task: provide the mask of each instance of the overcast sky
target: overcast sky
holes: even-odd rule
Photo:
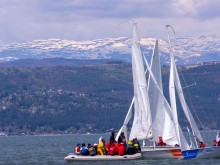
[[[175,29],[177,37],[186,36],[192,36],[190,37],[205,35],[216,34],[220,36],[220,0],[0,0],[0,42],[3,43],[25,42],[37,39],[43,39],[56,38],[81,41],[82,40],[86,40],[124,36],[131,36],[131,25],[127,22],[130,20],[135,20],[138,24],[139,33],[141,37],[150,37],[165,38],[166,36],[164,25],[171,24]]]

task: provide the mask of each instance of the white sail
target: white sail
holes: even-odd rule
[[[174,67],[175,63],[174,58],[172,54],[172,50],[170,50],[171,56],[170,68],[170,72],[169,89],[170,101],[172,110],[173,118],[178,139],[180,147],[181,147],[181,150],[186,150],[190,149],[190,148],[184,136],[180,127],[179,128],[178,119],[176,103],[175,87],[174,80]]]
[[[147,92],[147,85],[144,71],[144,67],[143,63],[142,56],[139,44],[139,39],[137,31],[137,24],[133,22],[133,28],[132,49],[132,69],[133,75],[134,95],[134,118],[131,130],[129,139],[131,140],[134,138],[138,138],[139,140],[152,138],[152,122],[149,103],[149,100]]]
[[[157,83],[157,82],[152,71],[151,70],[149,65],[147,61],[145,56],[144,55],[144,60],[150,75],[156,87],[159,92],[161,97],[163,98],[166,112],[167,114],[170,118],[173,124],[175,125],[173,132],[174,133],[177,135],[181,134],[182,136],[182,133],[181,128],[177,127],[179,128],[178,131],[179,132],[181,132],[177,134],[177,129],[175,129],[175,128],[180,125],[177,122],[176,124],[173,118],[173,112],[171,107],[170,106],[170,105],[166,99],[163,94],[163,92]],[[181,138],[176,139],[178,140],[178,144],[180,144],[179,139]]]
[[[175,62],[174,63],[174,71],[175,81],[175,85],[179,99],[184,112],[186,117],[189,122],[193,132],[193,134],[199,142],[204,142],[204,141],[197,126],[189,108],[185,100],[185,99],[182,88],[179,77]]]
[[[157,82],[157,84],[154,83],[151,76],[149,76],[148,83],[148,92],[150,105],[152,118],[153,123],[152,125],[154,141],[157,141],[158,137],[161,136],[163,137],[163,141],[168,145],[173,145],[178,144],[178,143],[175,131],[173,131],[174,127],[173,121],[171,119],[167,112],[163,96],[157,88],[157,85],[163,92],[162,81],[161,70],[161,66],[158,48],[158,41],[156,40],[152,56],[151,64],[150,68]]]
[[[170,25],[166,25],[168,37],[169,46],[170,50],[170,54],[171,60],[172,69],[171,71],[173,75],[172,75],[173,77],[171,81],[175,81],[173,83],[175,82],[175,86],[178,96],[179,99],[185,115],[190,124],[191,128],[192,128],[193,134],[199,142],[204,142],[202,137],[196,124],[189,108],[185,100],[185,99],[182,88],[177,69],[176,64],[174,59],[174,55],[173,50],[171,46],[170,39],[168,31],[169,26],[173,31],[174,33],[174,29]],[[172,102],[175,102],[176,100],[176,98],[172,97],[170,98],[173,98],[175,101],[171,101],[171,106],[173,109],[172,105]]]

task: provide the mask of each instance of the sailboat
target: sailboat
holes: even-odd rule
[[[176,103],[176,96],[175,92],[176,92],[180,101],[182,108],[187,119],[191,127],[196,143],[196,147],[194,148],[190,148],[183,135],[179,126],[175,127],[176,132],[178,135],[178,139],[183,156],[185,159],[198,158],[220,158],[220,148],[214,147],[209,147],[201,148],[198,146],[198,142],[199,143],[203,144],[204,142],[196,123],[186,102],[183,91],[176,65],[174,56],[174,52],[172,48],[170,40],[169,29],[171,29],[175,34],[173,27],[170,25],[166,25],[167,32],[169,45],[170,53],[170,75],[169,86],[170,102],[173,112],[173,117],[176,123],[178,123],[178,119]]]
[[[169,104],[163,94],[161,74],[160,68],[161,69],[159,56],[158,49],[158,41],[156,41],[154,48],[151,64],[150,67],[146,59],[142,54],[140,47],[140,41],[138,35],[137,28],[137,24],[133,21],[132,54],[132,67],[133,79],[134,97],[123,124],[116,137],[117,140],[121,132],[125,132],[126,139],[133,140],[131,139],[136,138],[139,140],[143,140],[143,145],[146,139],[147,140],[153,143],[151,146],[146,146],[144,145],[141,149],[143,158],[178,158],[182,157],[182,153],[178,147],[178,137],[174,129],[174,125],[175,125],[172,114],[172,110]],[[133,122],[129,138],[127,134],[127,127],[128,123],[132,117],[132,107],[134,107],[134,113]],[[160,147],[155,145],[156,142],[159,136],[163,137],[164,141],[167,145]],[[147,70],[144,72],[143,56],[145,62],[147,66]],[[147,83],[145,75],[149,71],[149,78]]]
[[[169,33],[168,38],[170,49],[170,78],[169,83],[170,105],[167,101],[163,94],[161,74],[160,69],[161,69],[158,52],[158,42],[156,41],[152,57],[151,65],[150,67],[144,55],[143,57],[148,70],[144,71],[142,55],[140,47],[137,29],[137,25],[134,21],[133,26],[132,49],[132,67],[134,91],[134,97],[131,104],[123,124],[116,137],[116,139],[119,137],[121,132],[125,132],[126,139],[132,140],[133,138],[137,138],[139,140],[143,140],[143,144],[146,139],[154,143],[152,146],[142,146],[142,156],[144,159],[176,158],[183,158],[187,159],[196,158],[216,158],[220,157],[220,147],[213,147],[199,148],[198,145],[194,148],[188,144],[179,125],[176,102],[175,87],[186,117],[190,124],[194,136],[197,141],[204,143],[203,139],[195,122],[188,106],[185,100],[177,69],[173,53],[170,42]],[[132,117],[132,110],[134,104],[134,117],[129,139],[127,133],[127,126]],[[167,146],[159,147],[155,146],[158,136],[162,136]],[[149,71],[149,78],[147,84],[145,74]],[[181,146],[177,147],[174,146]]]

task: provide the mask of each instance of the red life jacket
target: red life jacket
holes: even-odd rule
[[[125,147],[123,143],[118,143],[117,147],[118,155],[124,155],[125,153]]]
[[[81,150],[80,146],[76,146],[75,150],[76,154],[80,154],[80,148]]]
[[[201,143],[200,148],[205,148],[206,145],[203,143]]]
[[[114,144],[112,144],[109,149],[109,155],[116,155],[117,151],[116,145]]]

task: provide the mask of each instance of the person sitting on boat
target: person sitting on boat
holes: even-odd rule
[[[134,146],[137,150],[137,152],[141,152],[141,149],[139,141],[138,142],[137,138],[134,138],[132,141]]]
[[[89,153],[88,149],[85,145],[85,143],[83,143],[82,145],[81,152],[80,150],[81,155],[85,155],[83,156],[89,155]]]
[[[200,146],[198,147],[203,148],[205,148],[206,145],[204,144],[206,143],[200,142]]]
[[[220,133],[218,133],[216,137],[216,146],[220,146]]]
[[[113,141],[109,141],[109,143],[110,144],[106,145],[106,147],[108,150],[108,154],[111,155],[116,155],[117,154],[117,150],[116,143]]]
[[[97,151],[99,155],[106,155],[106,150],[107,152],[105,144],[105,139],[102,139],[99,143],[97,147]]]
[[[96,154],[98,154],[97,149],[98,144],[94,143],[94,145],[93,146],[96,152]]]
[[[106,144],[106,148],[108,149],[108,154],[111,155],[116,155],[117,153],[117,148],[115,144],[116,142],[114,136],[114,131],[110,137],[110,138],[109,142]]]
[[[78,143],[75,148],[75,154],[80,155],[80,152],[81,148],[79,143]]]
[[[117,149],[118,155],[122,155],[121,156],[125,154],[125,147],[123,142],[121,136],[119,136],[117,145]]]
[[[157,143],[157,146],[166,146],[166,143],[163,142],[163,139],[160,135]]]
[[[133,145],[132,141],[128,141],[126,149],[126,154],[131,155],[136,154],[138,151],[134,145]]]
[[[121,137],[123,144],[124,142],[125,148],[127,144],[125,134],[124,136],[124,132],[121,132],[120,137],[121,135]]]
[[[95,147],[90,144],[88,144],[88,149],[90,157],[91,156],[95,156],[97,154],[96,149]]]

